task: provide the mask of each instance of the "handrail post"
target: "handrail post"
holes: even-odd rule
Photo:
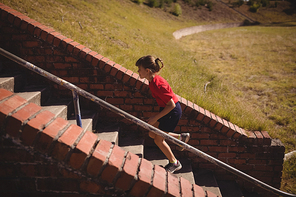
[[[73,100],[74,107],[76,120],[78,126],[81,127],[82,127],[81,113],[80,111],[79,100],[79,96],[75,90],[72,90]]]

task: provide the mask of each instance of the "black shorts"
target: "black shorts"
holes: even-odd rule
[[[178,123],[178,122],[182,115],[182,110],[179,102],[177,102],[175,108],[169,112],[169,113],[158,120],[159,124],[159,129],[163,131],[169,132],[173,132],[175,129]],[[161,111],[165,108],[161,107],[160,106],[160,111]]]

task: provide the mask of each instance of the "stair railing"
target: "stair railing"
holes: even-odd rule
[[[250,182],[261,188],[270,192],[274,194],[286,197],[296,197],[296,195],[285,192],[275,188],[235,168],[207,154],[173,137],[153,126],[124,111],[95,96],[80,88],[40,68],[0,48],[0,54],[11,60],[32,71],[60,85],[72,91],[75,102],[75,112],[80,114],[76,114],[77,119],[77,123],[81,122],[81,118],[79,106],[78,94],[90,100],[111,111],[136,124],[147,130],[151,131],[156,134],[171,142],[204,159],[244,179],[245,180]]]

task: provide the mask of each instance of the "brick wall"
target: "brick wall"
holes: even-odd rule
[[[35,21],[20,13],[0,3],[0,14],[1,18],[0,23],[0,47],[5,49],[56,75],[99,97],[139,118],[146,118],[158,112],[159,108],[149,92],[148,82],[139,78],[138,74],[127,69],[92,50]],[[246,131],[228,121],[223,119],[191,102],[182,97],[178,96],[183,110],[183,115],[176,129],[177,132],[190,132],[192,137],[189,144],[259,179],[275,187],[279,188],[281,180],[281,175],[284,153],[284,147],[280,141],[270,137],[266,131],[258,131],[254,132]],[[222,180],[237,179],[240,184],[249,189],[255,189],[254,186],[241,180],[199,157],[185,151],[184,154],[192,159],[192,164],[194,168],[208,168],[213,170],[218,178]],[[126,124],[128,128],[138,129],[136,126],[116,115],[105,110],[101,114],[101,118],[112,118],[117,121],[121,121]],[[70,95],[71,91],[66,91],[57,85],[54,85],[58,95]],[[174,151],[175,146],[171,144]],[[181,153],[176,152],[177,155]]]

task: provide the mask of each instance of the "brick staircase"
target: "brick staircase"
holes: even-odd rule
[[[0,63],[0,87],[14,93],[24,99],[29,103],[33,103],[42,107],[41,111],[48,111],[54,114],[54,118],[61,118],[68,121],[71,124],[75,125],[76,121],[74,115],[72,98],[62,98],[56,99],[51,97],[51,89],[48,84],[41,84],[35,85],[31,83],[36,83],[36,80],[31,80],[26,76],[25,72],[17,72],[20,68],[9,61]],[[97,115],[99,112],[92,110],[87,110],[81,109],[83,130],[80,134],[80,136],[84,136],[87,131],[92,131],[99,139],[108,141],[115,145],[120,146],[124,151],[132,153],[146,159],[156,166],[165,166],[168,162],[163,153],[151,142],[144,146],[145,142],[144,136],[135,134],[135,132],[130,132],[135,135],[125,134],[120,125],[112,122],[108,123],[102,123],[98,120]],[[222,182],[220,189],[213,173],[209,170],[205,169],[200,169],[196,171],[193,171],[190,160],[185,157],[179,159],[184,167],[180,171],[172,175],[173,177],[182,177],[187,180],[192,184],[196,184],[202,187],[206,196],[222,196],[221,191],[224,197],[240,197],[244,196],[235,182]],[[67,153],[66,160],[70,159],[72,153]],[[33,78],[38,77],[36,73]],[[74,147],[71,152],[73,152]]]

